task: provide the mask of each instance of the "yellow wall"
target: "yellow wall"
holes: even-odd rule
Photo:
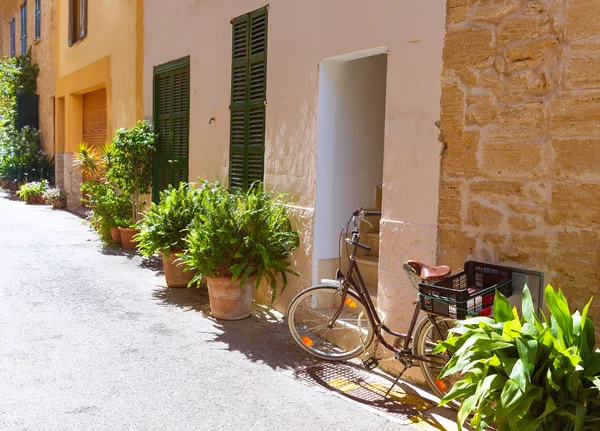
[[[107,90],[107,122],[108,140],[119,127],[132,127],[141,116],[141,76],[138,70],[139,56],[143,55],[140,36],[142,28],[138,20],[143,2],[139,0],[101,0],[88,2],[88,31],[86,37],[72,46],[68,47],[68,0],[57,0],[59,4],[57,18],[58,22],[56,64],[56,97],[65,97],[65,117],[64,152],[72,152],[82,139],[81,116],[81,95],[105,86]],[[62,143],[57,143],[57,147],[62,147]]]
[[[39,100],[39,127],[41,132],[40,139],[43,150],[50,155],[54,155],[54,119],[55,72],[56,20],[56,6],[57,0],[41,0],[41,36],[39,40],[35,40],[35,10],[33,1],[28,2],[27,17],[27,31],[28,47],[32,47],[32,57],[34,62],[38,64],[40,71],[37,81]],[[15,35],[16,54],[21,56],[20,41],[21,26],[20,21],[20,7],[23,2],[22,0],[8,0],[0,3],[0,55],[5,56],[10,55],[10,21],[14,16],[16,24]]]

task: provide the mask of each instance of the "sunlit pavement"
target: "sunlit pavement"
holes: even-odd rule
[[[2,190],[0,197],[0,392],[0,430],[268,430],[442,429],[438,421],[430,417],[436,408],[419,398],[396,391],[391,396],[406,407],[404,416],[383,411],[374,403],[363,403],[347,398],[353,383],[335,375],[324,385],[306,378],[324,363],[309,358],[293,344],[280,316],[265,307],[256,306],[250,319],[236,322],[217,322],[208,316],[208,299],[203,289],[166,289],[158,261],[119,250],[107,249],[77,216],[45,206],[29,206],[12,199]],[[365,390],[376,393],[387,380],[369,372]]]

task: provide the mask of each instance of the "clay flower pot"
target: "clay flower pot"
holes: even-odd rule
[[[189,283],[196,273],[195,271],[184,271],[186,265],[180,262],[176,262],[182,250],[171,250],[167,258],[161,251],[161,256],[162,256],[166,282],[168,287],[179,288],[188,287]]]
[[[28,196],[26,202],[26,204],[36,204],[37,202],[37,196],[33,195],[34,196]]]
[[[231,278],[215,278],[207,277],[210,306],[212,316],[218,319],[227,320],[238,320],[243,319],[249,316],[253,300],[255,280],[251,279],[247,280],[244,286],[240,288],[239,281],[232,282]]]
[[[120,233],[122,248],[125,249],[134,250],[136,247],[136,243],[132,237],[141,231],[138,229],[133,229],[129,228],[117,227]]]
[[[36,198],[36,202],[39,204],[44,204],[46,203],[42,195],[37,195]]]
[[[120,244],[121,242],[121,235],[118,227],[111,227],[110,230],[111,238],[113,242]]]

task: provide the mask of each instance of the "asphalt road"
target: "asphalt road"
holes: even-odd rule
[[[294,377],[294,370],[313,363],[291,341],[284,324],[265,309],[256,309],[251,318],[237,322],[219,322],[209,318],[206,291],[199,289],[166,289],[159,263],[126,252],[105,249],[94,234],[76,216],[64,211],[53,211],[47,206],[31,206],[9,199],[5,191],[0,194],[0,430],[356,430],[371,429],[379,431],[409,429],[324,391],[317,390]]]

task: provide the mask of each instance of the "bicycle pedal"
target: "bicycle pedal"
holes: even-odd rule
[[[373,370],[375,368],[379,365],[379,361],[378,359],[374,357],[371,357],[363,361],[363,366],[369,370]]]

